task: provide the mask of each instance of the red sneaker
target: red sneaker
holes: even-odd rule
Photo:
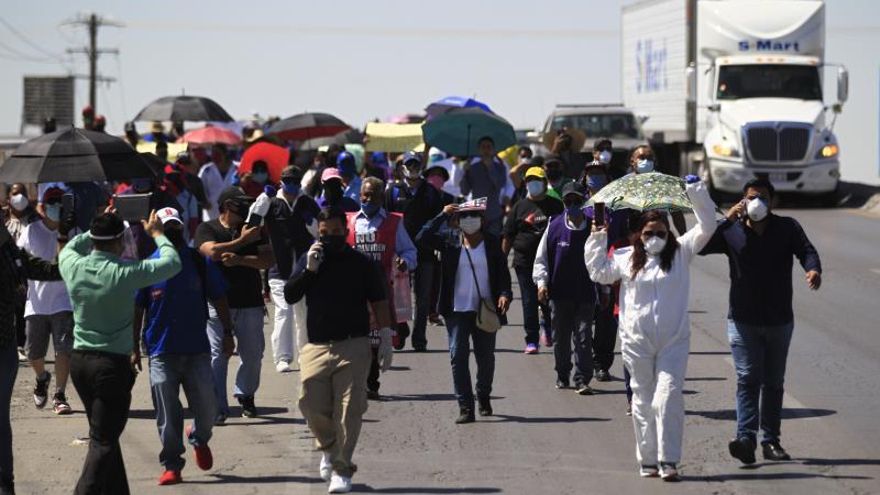
[[[213,465],[213,458],[211,448],[207,445],[194,445],[194,456],[198,467],[204,471],[211,469]],[[192,434],[193,425],[188,425],[186,429],[186,437],[190,438]]]
[[[172,470],[165,470],[158,480],[158,485],[162,486],[178,484],[182,482],[181,472]]]

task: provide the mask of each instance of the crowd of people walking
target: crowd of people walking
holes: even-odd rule
[[[729,454],[746,464],[753,463],[759,439],[765,459],[784,460],[780,423],[785,364],[793,327],[791,267],[795,257],[803,266],[809,288],[819,289],[822,269],[817,252],[796,220],[772,213],[774,188],[765,177],[747,182],[741,199],[718,221],[706,185],[693,175],[686,178],[686,194],[697,222],[689,228],[680,210],[611,208],[588,202],[621,175],[649,174],[657,167],[650,146],[630,150],[627,171],[612,170],[613,141],[597,138],[586,164],[574,166],[563,132],[548,156],[535,156],[527,146],[518,150],[511,164],[501,158],[492,137],[480,138],[474,156],[451,156],[428,145],[424,153],[374,153],[358,158],[338,144],[298,162],[296,149],[275,180],[265,163],[255,162],[245,171],[236,159],[242,151],[225,145],[195,146],[173,158],[159,155],[164,166],[159,177],[107,183],[10,184],[0,234],[0,486],[4,495],[14,493],[10,403],[20,358],[33,368],[33,406],[70,414],[68,376],[85,408],[89,424],[89,448],[75,494],[130,493],[119,440],[126,423],[135,376],[146,365],[160,442],[161,486],[183,482],[185,444],[191,445],[197,467],[212,468],[211,434],[237,410],[244,417],[259,417],[261,364],[265,350],[264,322],[269,314],[274,372],[298,372],[301,382],[298,405],[322,454],[318,473],[333,494],[352,490],[354,455],[368,401],[381,399],[380,376],[391,368],[395,349],[428,350],[428,324],[445,324],[458,425],[495,414],[491,399],[496,371],[496,338],[515,296],[521,298],[524,355],[552,349],[555,369],[547,371],[548,385],[589,397],[593,380],[608,382],[618,335],[629,395],[625,410],[632,415],[639,475],[677,482],[685,417],[683,387],[690,346],[689,267],[697,255],[726,254],[731,280],[728,335],[737,373],[737,427]],[[125,223],[115,209],[115,197],[152,192],[148,219]],[[232,394],[240,408],[230,408],[226,377],[234,355],[238,361]],[[54,349],[54,376],[44,364],[50,339]],[[160,124],[149,137],[159,143],[169,140]],[[181,387],[194,420],[185,426]],[[476,361],[475,383],[470,372],[471,351]],[[138,142],[133,126],[128,140]]]

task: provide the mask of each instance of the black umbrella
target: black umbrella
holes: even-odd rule
[[[59,181],[64,182],[80,182],[114,180],[127,180],[133,178],[156,176],[154,171],[126,141],[108,134],[70,127],[32,139],[19,146],[0,168],[0,182],[9,183],[17,182],[36,183]]]
[[[356,129],[351,129],[329,137],[315,138],[304,141],[298,146],[298,150],[316,150],[324,146],[329,146],[333,144],[341,145],[350,144],[363,144],[364,136],[362,132]]]
[[[284,140],[301,141],[318,138],[334,136],[350,129],[350,126],[335,116],[324,113],[302,113],[276,122],[268,129],[267,134],[275,135]]]
[[[197,121],[230,122],[234,120],[219,104],[207,97],[180,95],[182,96],[169,96],[157,99],[142,109],[135,117],[134,121],[172,121],[176,122],[191,121]]]

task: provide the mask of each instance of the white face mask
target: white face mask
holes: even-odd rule
[[[651,160],[647,160],[643,159],[636,162],[636,169],[638,173],[643,173],[652,172],[654,169],[654,162]]]
[[[651,255],[656,255],[660,254],[663,250],[666,243],[666,239],[662,239],[658,237],[654,236],[645,241],[644,242],[645,251]]]
[[[766,218],[769,212],[769,208],[766,202],[760,198],[750,199],[747,205],[747,212],[748,216],[752,221],[759,222]]]
[[[465,234],[472,235],[479,231],[481,227],[481,219],[478,217],[464,217],[459,220],[459,227]]]
[[[604,150],[606,151],[601,151],[598,155],[598,161],[604,164],[609,164],[612,158],[612,152],[610,151]]]
[[[27,208],[29,204],[29,200],[25,196],[21,194],[17,194],[10,197],[10,206],[15,210],[19,212],[23,211]]]

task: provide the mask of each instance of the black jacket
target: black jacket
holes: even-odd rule
[[[6,227],[0,224],[0,254],[0,349],[15,343],[15,321],[16,317],[14,305],[18,288],[29,279],[46,281],[61,280],[57,265],[35,257],[20,248],[16,247],[6,231]]]
[[[453,310],[453,302],[455,290],[455,280],[461,252],[461,238],[460,231],[446,228],[450,217],[442,212],[424,226],[416,238],[416,244],[427,249],[440,251],[441,263],[441,286],[438,307],[438,312],[443,315],[451,314]],[[493,306],[497,303],[498,298],[502,296],[512,299],[511,279],[507,264],[507,259],[501,248],[501,240],[497,237],[484,234],[490,286]],[[499,314],[502,324],[507,324],[506,316]]]
[[[423,180],[415,190],[411,190],[405,184],[398,182],[391,183],[386,190],[385,206],[387,211],[402,213],[404,226],[411,239],[415,239],[425,224],[441,212],[445,205],[443,196],[432,186]],[[433,250],[417,245],[418,257],[418,262],[427,262],[435,259]]]

